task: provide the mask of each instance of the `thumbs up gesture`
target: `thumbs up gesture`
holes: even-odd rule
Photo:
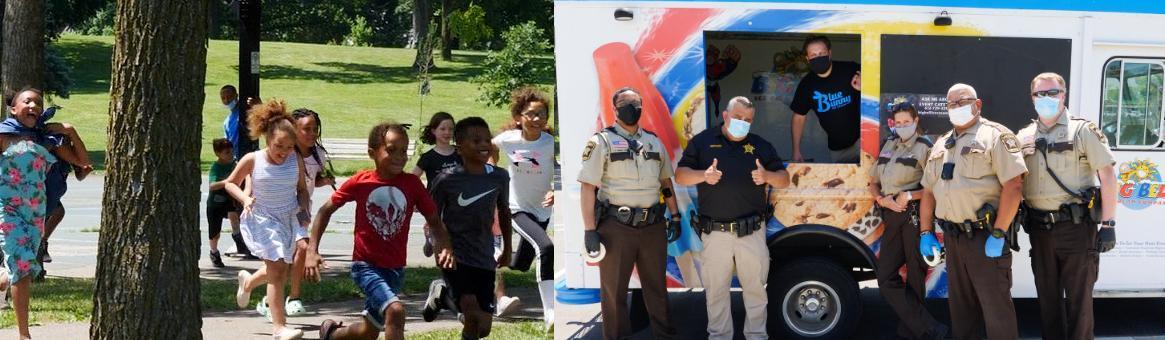
[[[757,168],[751,172],[753,180],[756,185],[761,185],[766,183],[767,175],[766,171],[759,160],[759,158],[755,161]]]
[[[705,182],[710,185],[714,185],[718,183],[722,176],[722,172],[717,169],[717,159],[713,159],[711,166],[706,170],[704,174],[705,178]]]

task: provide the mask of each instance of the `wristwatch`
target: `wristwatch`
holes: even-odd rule
[[[1106,227],[1115,227],[1115,224],[1116,226],[1115,220],[1108,220],[1104,221],[1101,221],[1099,224]]]
[[[1003,239],[1006,238],[1006,232],[1003,230],[998,228],[994,228],[991,232],[991,236],[995,238]]]

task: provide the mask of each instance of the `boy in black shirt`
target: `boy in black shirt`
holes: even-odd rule
[[[792,135],[793,155],[792,162],[803,162],[800,145],[807,114],[812,110],[817,113],[820,124],[828,136],[828,147],[831,152],[832,161],[836,163],[858,163],[860,158],[860,64],[853,62],[831,61],[831,41],[825,36],[811,36],[805,40],[803,47],[809,62],[810,72],[802,78],[796,89],[790,108],[794,113],[792,121]]]
[[[470,117],[457,122],[453,131],[463,165],[448,169],[437,176],[430,189],[438,211],[450,234],[456,263],[453,270],[444,271],[443,275],[456,309],[462,313],[462,339],[476,339],[488,336],[491,330],[492,314],[495,310],[494,289],[494,279],[498,265],[508,264],[511,251],[511,217],[508,200],[509,176],[505,170],[491,166],[486,163],[493,148],[489,128],[486,122],[478,117]],[[495,209],[502,229],[503,241],[503,254],[495,262],[492,227]]]

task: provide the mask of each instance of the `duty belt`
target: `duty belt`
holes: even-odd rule
[[[1052,225],[1062,222],[1071,222],[1077,224],[1083,224],[1087,219],[1087,209],[1083,204],[1077,203],[1063,204],[1058,210],[1052,211],[1048,211],[1033,209],[1027,209],[1027,217],[1029,221],[1034,222],[1042,229],[1047,230],[1052,229]]]
[[[938,223],[942,228],[944,232],[969,234],[975,230],[986,230],[992,227],[987,219],[982,219],[973,221],[969,220],[960,223],[939,219]]]
[[[634,227],[643,227],[656,224],[663,221],[664,205],[658,205],[648,208],[635,208],[623,206],[609,205],[606,210],[608,217],[614,218],[622,224]]]
[[[719,231],[723,232],[734,233],[739,237],[747,236],[762,228],[766,219],[760,215],[754,215],[736,219],[735,220],[721,221],[714,220],[707,216],[700,216],[697,222],[701,230],[701,233],[710,233],[713,231]]]

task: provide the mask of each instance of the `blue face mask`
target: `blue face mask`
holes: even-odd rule
[[[223,105],[229,110],[234,110],[236,106],[237,102],[237,100],[233,100],[228,103],[229,104]]]
[[[1035,109],[1040,117],[1044,119],[1053,119],[1059,112],[1059,99],[1052,97],[1038,97],[1034,102]]]
[[[743,138],[747,136],[750,130],[750,123],[745,121],[733,118],[730,118],[728,125],[728,132],[732,137],[737,138]]]

